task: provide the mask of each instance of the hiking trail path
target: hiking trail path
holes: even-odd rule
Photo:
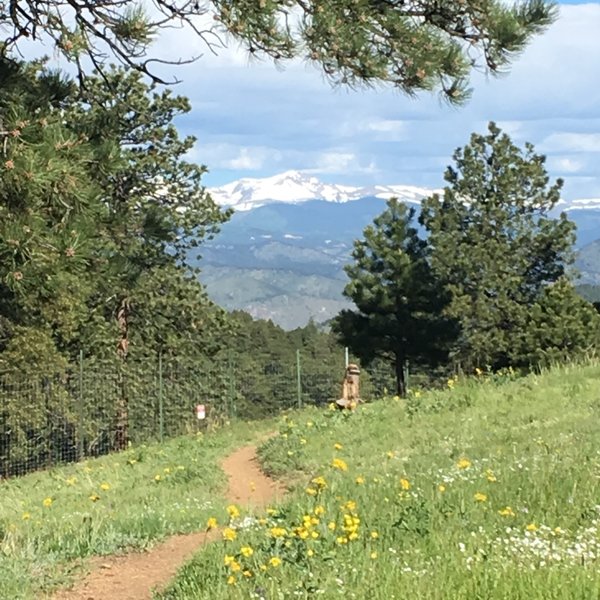
[[[145,552],[133,552],[122,555],[95,557],[89,561],[90,572],[70,589],[62,589],[48,597],[52,600],[151,600],[154,590],[163,589],[171,581],[178,571],[202,546],[220,538],[220,529],[207,531],[175,535],[157,544]],[[229,479],[226,501],[243,507],[264,508],[270,503],[283,497],[285,490],[282,485],[266,476],[261,470],[257,458],[255,445],[248,445],[237,449],[219,463]]]

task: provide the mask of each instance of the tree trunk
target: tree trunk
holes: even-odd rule
[[[117,349],[117,354],[121,360],[121,365],[119,377],[119,394],[117,401],[115,420],[115,432],[114,437],[113,450],[118,451],[128,448],[129,436],[128,393],[125,369],[127,358],[129,341],[128,336],[128,331],[129,301],[125,297],[120,303],[116,318],[121,332],[121,337]]]
[[[405,371],[404,366],[405,360],[403,355],[399,353],[396,353],[395,358],[395,369],[396,381],[397,393],[399,397],[404,398],[407,392],[406,388]]]

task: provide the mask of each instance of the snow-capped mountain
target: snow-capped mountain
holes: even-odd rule
[[[326,183],[311,175],[293,170],[265,178],[245,178],[208,190],[217,204],[224,207],[231,207],[238,211],[248,211],[272,203],[297,204],[312,200],[324,200],[330,202],[341,203],[372,197],[386,199],[395,196],[406,203],[419,204],[423,198],[442,190],[408,185],[393,185],[353,186]],[[600,211],[600,198],[588,198],[569,201],[561,200],[557,208],[561,210],[572,211],[589,210]]]
[[[238,211],[246,211],[274,202],[281,202],[295,204],[311,200],[323,200],[331,202],[342,203],[368,197],[374,197],[385,199],[395,196],[407,203],[417,203],[437,190],[405,185],[381,185],[357,187],[345,185],[324,183],[317,178],[298,171],[289,171],[266,178],[244,178],[217,188],[208,189],[217,204],[226,207],[232,207]]]

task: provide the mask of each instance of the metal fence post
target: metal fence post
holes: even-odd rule
[[[296,360],[297,382],[297,394],[298,408],[301,409],[302,407],[302,394],[301,371],[301,358],[300,351],[301,350],[297,349],[296,354]]]
[[[228,405],[229,403],[228,412],[228,416],[230,419],[235,418],[236,414],[235,399],[235,377],[233,359],[231,350],[228,354]]]
[[[158,391],[159,413],[159,437],[161,444],[164,440],[164,408],[163,385],[163,371],[162,354],[160,351],[158,354]]]
[[[85,451],[84,438],[84,388],[83,377],[84,373],[83,350],[80,348],[79,355],[79,377],[78,394],[79,396],[77,406],[78,423],[77,426],[77,446],[78,460],[83,460]]]

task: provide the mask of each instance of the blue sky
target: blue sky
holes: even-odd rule
[[[517,58],[508,74],[492,78],[477,72],[472,79],[474,91],[471,101],[461,108],[448,107],[434,95],[422,95],[413,100],[390,90],[350,91],[331,88],[316,69],[298,62],[278,69],[270,62],[251,59],[233,45],[216,57],[206,54],[194,64],[178,68],[177,75],[183,80],[175,90],[191,98],[193,111],[179,122],[180,129],[199,138],[191,156],[211,170],[204,181],[214,187],[241,177],[263,177],[291,169],[307,171],[325,181],[357,185],[377,183],[439,186],[454,149],[467,143],[471,131],[483,131],[489,119],[497,122],[519,143],[530,141],[547,156],[550,175],[565,178],[564,198],[600,198],[600,2],[588,3],[562,2],[559,20],[542,36],[536,38],[521,57]],[[178,31],[158,41],[159,48],[179,55],[204,50],[197,40]]]

